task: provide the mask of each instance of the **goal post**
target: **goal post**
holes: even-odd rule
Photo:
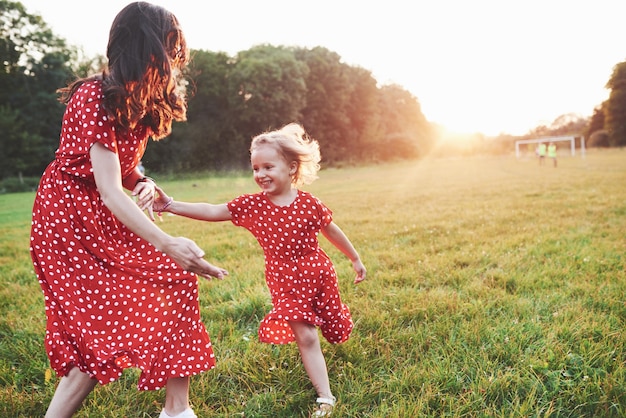
[[[530,144],[565,142],[569,142],[569,148],[572,157],[576,155],[576,136],[559,136],[557,137],[547,137],[531,139],[519,140],[515,140],[515,150],[516,158],[520,158],[521,154],[520,147],[521,145]],[[585,157],[585,143],[584,138],[582,135],[580,138],[580,151],[582,156]],[[534,149],[533,152],[534,155]]]

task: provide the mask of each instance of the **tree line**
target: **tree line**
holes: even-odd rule
[[[256,46],[232,56],[219,52],[193,50],[191,62],[186,74],[189,81],[188,122],[175,124],[169,137],[148,146],[143,163],[153,172],[217,171],[248,168],[248,144],[254,135],[296,120],[320,143],[324,165],[380,162],[418,158],[432,152],[440,133],[439,127],[429,122],[423,114],[418,99],[399,85],[379,86],[369,70],[343,63],[338,54],[323,47],[306,48],[265,45]],[[105,62],[104,56],[87,57],[78,49],[53,33],[41,16],[29,13],[20,2],[0,0],[0,150],[0,179],[25,176],[38,177],[53,157],[58,144],[64,106],[58,102],[56,90],[78,76],[84,76],[100,70]],[[609,99],[596,108],[589,119],[572,119],[564,115],[555,127],[536,127],[527,136],[558,134],[577,135],[592,139],[590,146],[626,146],[626,61],[616,65],[607,86],[611,91]],[[516,137],[504,134],[496,138],[486,138],[480,134],[478,151],[509,152]]]
[[[311,136],[319,141],[324,164],[385,161],[418,157],[426,152],[434,140],[432,128],[424,116],[416,98],[397,85],[379,87],[369,71],[342,63],[339,55],[322,47],[308,49],[259,45],[231,57],[226,54],[199,50],[195,51],[189,68],[189,78],[192,83],[187,122],[176,124],[170,137],[151,145],[145,155],[145,163],[157,171],[169,170],[188,171],[207,169],[224,170],[248,167],[249,161],[248,149],[251,138],[262,131],[279,127],[293,121],[300,122]]]
[[[175,123],[172,134],[166,139],[150,144],[144,156],[144,165],[156,172],[179,172],[203,170],[226,170],[248,168],[250,139],[256,134],[294,121],[302,124],[310,135],[319,141],[324,164],[386,161],[418,157],[428,151],[434,140],[434,131],[422,113],[418,99],[397,85],[379,86],[369,71],[343,63],[339,55],[323,47],[307,48],[259,45],[232,56],[219,52],[191,50],[192,58],[186,74],[189,84],[188,120],[184,123]],[[58,102],[56,90],[77,76],[84,76],[99,70],[105,61],[104,57],[87,58],[52,32],[40,16],[28,13],[22,3],[0,0],[0,58],[3,65],[0,78],[0,179],[18,176],[38,176],[52,159],[58,144],[64,106]]]

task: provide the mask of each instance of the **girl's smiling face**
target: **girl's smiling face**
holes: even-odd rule
[[[271,196],[278,197],[290,195],[292,188],[292,177],[295,173],[297,168],[297,163],[294,161],[290,163],[286,161],[283,155],[279,152],[275,146],[268,144],[262,144],[254,149],[251,153],[251,163],[255,181],[261,189]]]

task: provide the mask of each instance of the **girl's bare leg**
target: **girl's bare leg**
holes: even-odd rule
[[[326,398],[333,398],[330,386],[326,362],[322,352],[317,328],[313,325],[302,322],[289,322],[294,333],[304,367],[319,397]]]

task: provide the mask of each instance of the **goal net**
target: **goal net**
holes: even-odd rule
[[[576,156],[576,136],[560,136],[558,137],[548,137],[532,139],[519,140],[515,141],[515,154],[517,159],[524,157],[532,157],[536,156],[536,150],[539,144],[543,143],[547,145],[552,142],[557,146],[557,155],[567,155]],[[579,149],[581,156],[585,156],[585,148],[584,137],[580,137],[580,145]]]

